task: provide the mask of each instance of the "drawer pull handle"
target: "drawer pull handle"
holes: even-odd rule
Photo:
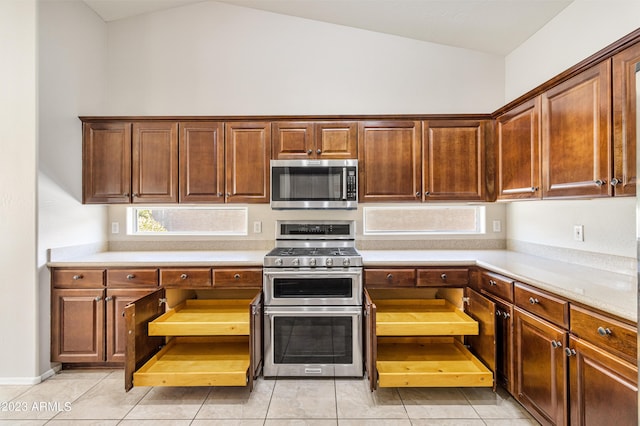
[[[189,276],[185,273],[184,273],[180,275],[180,277],[182,280],[186,280],[188,277]]]
[[[135,274],[128,274],[126,277],[127,280],[131,280],[135,278]]]
[[[447,280],[447,276],[446,273],[442,273],[440,277],[442,281],[446,281]]]
[[[390,272],[386,277],[387,280],[391,281],[393,278],[393,276]]]
[[[235,281],[236,280],[239,280],[240,278],[240,274],[236,273],[234,276]]]
[[[561,348],[562,346],[562,342],[558,341],[552,341],[551,344],[553,348]]]
[[[79,280],[84,278],[82,274],[77,274],[79,275],[75,275],[71,278],[74,280]]]
[[[575,350],[574,349],[566,348],[565,349],[565,353],[567,357],[569,357],[573,356],[577,354]]]
[[[529,299],[529,303],[533,305],[540,303],[538,302],[540,301],[536,298],[530,297]]]
[[[492,280],[489,280],[489,285],[491,286],[495,286],[497,285],[496,281]]]
[[[612,332],[609,328],[599,327],[598,327],[597,331],[599,335],[604,337],[608,336],[612,334]]]

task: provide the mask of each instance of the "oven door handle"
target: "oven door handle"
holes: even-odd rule
[[[363,313],[363,308],[359,305],[354,306],[297,306],[287,307],[279,306],[277,307],[265,306],[263,311],[265,316],[325,316],[348,315],[352,315],[360,318]]]
[[[301,278],[321,278],[324,276],[328,276],[332,277],[337,276],[345,276],[357,278],[362,275],[362,268],[346,268],[326,270],[320,270],[313,268],[300,268],[296,269],[286,270],[276,269],[274,270],[264,269],[264,277],[288,277],[293,276]]]

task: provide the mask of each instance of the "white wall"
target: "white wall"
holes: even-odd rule
[[[555,18],[506,58],[505,87],[505,103],[518,97],[640,27],[640,1],[600,0],[576,0]],[[619,199],[585,200],[510,203],[507,208],[508,239],[575,250],[635,258],[636,250],[634,238],[636,234],[635,212],[635,198]],[[585,241],[581,243],[573,240],[572,230],[574,224],[585,224]]]
[[[0,377],[9,382],[21,383],[24,378],[32,378],[38,375],[38,317],[37,310],[38,302],[36,268],[36,173],[37,169],[36,148],[36,0],[6,0],[0,2],[0,54],[3,64],[0,68],[0,128],[0,209],[0,292],[4,300],[0,314],[0,323],[3,348],[0,352]]]
[[[106,24],[82,2],[57,0],[38,2],[38,112],[39,165],[38,178],[38,257],[37,262],[39,274],[39,374],[45,373],[50,367],[50,276],[46,265],[48,249],[69,246],[105,244],[107,237],[106,233],[107,207],[82,205],[82,177],[81,173],[82,135],[79,115],[102,114],[106,81],[106,51],[107,39]]]
[[[504,97],[504,61],[502,57],[456,48],[214,2],[205,2],[109,23],[108,113],[122,115],[223,115],[451,113],[488,113],[502,106]]]

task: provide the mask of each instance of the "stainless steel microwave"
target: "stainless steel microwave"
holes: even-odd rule
[[[271,208],[276,209],[353,209],[357,208],[358,187],[358,169],[357,160],[352,159],[344,160],[271,160]]]

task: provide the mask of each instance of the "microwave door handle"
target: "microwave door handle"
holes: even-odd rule
[[[342,184],[343,182],[342,195],[342,200],[345,201],[347,200],[347,168],[345,167],[343,167]]]

